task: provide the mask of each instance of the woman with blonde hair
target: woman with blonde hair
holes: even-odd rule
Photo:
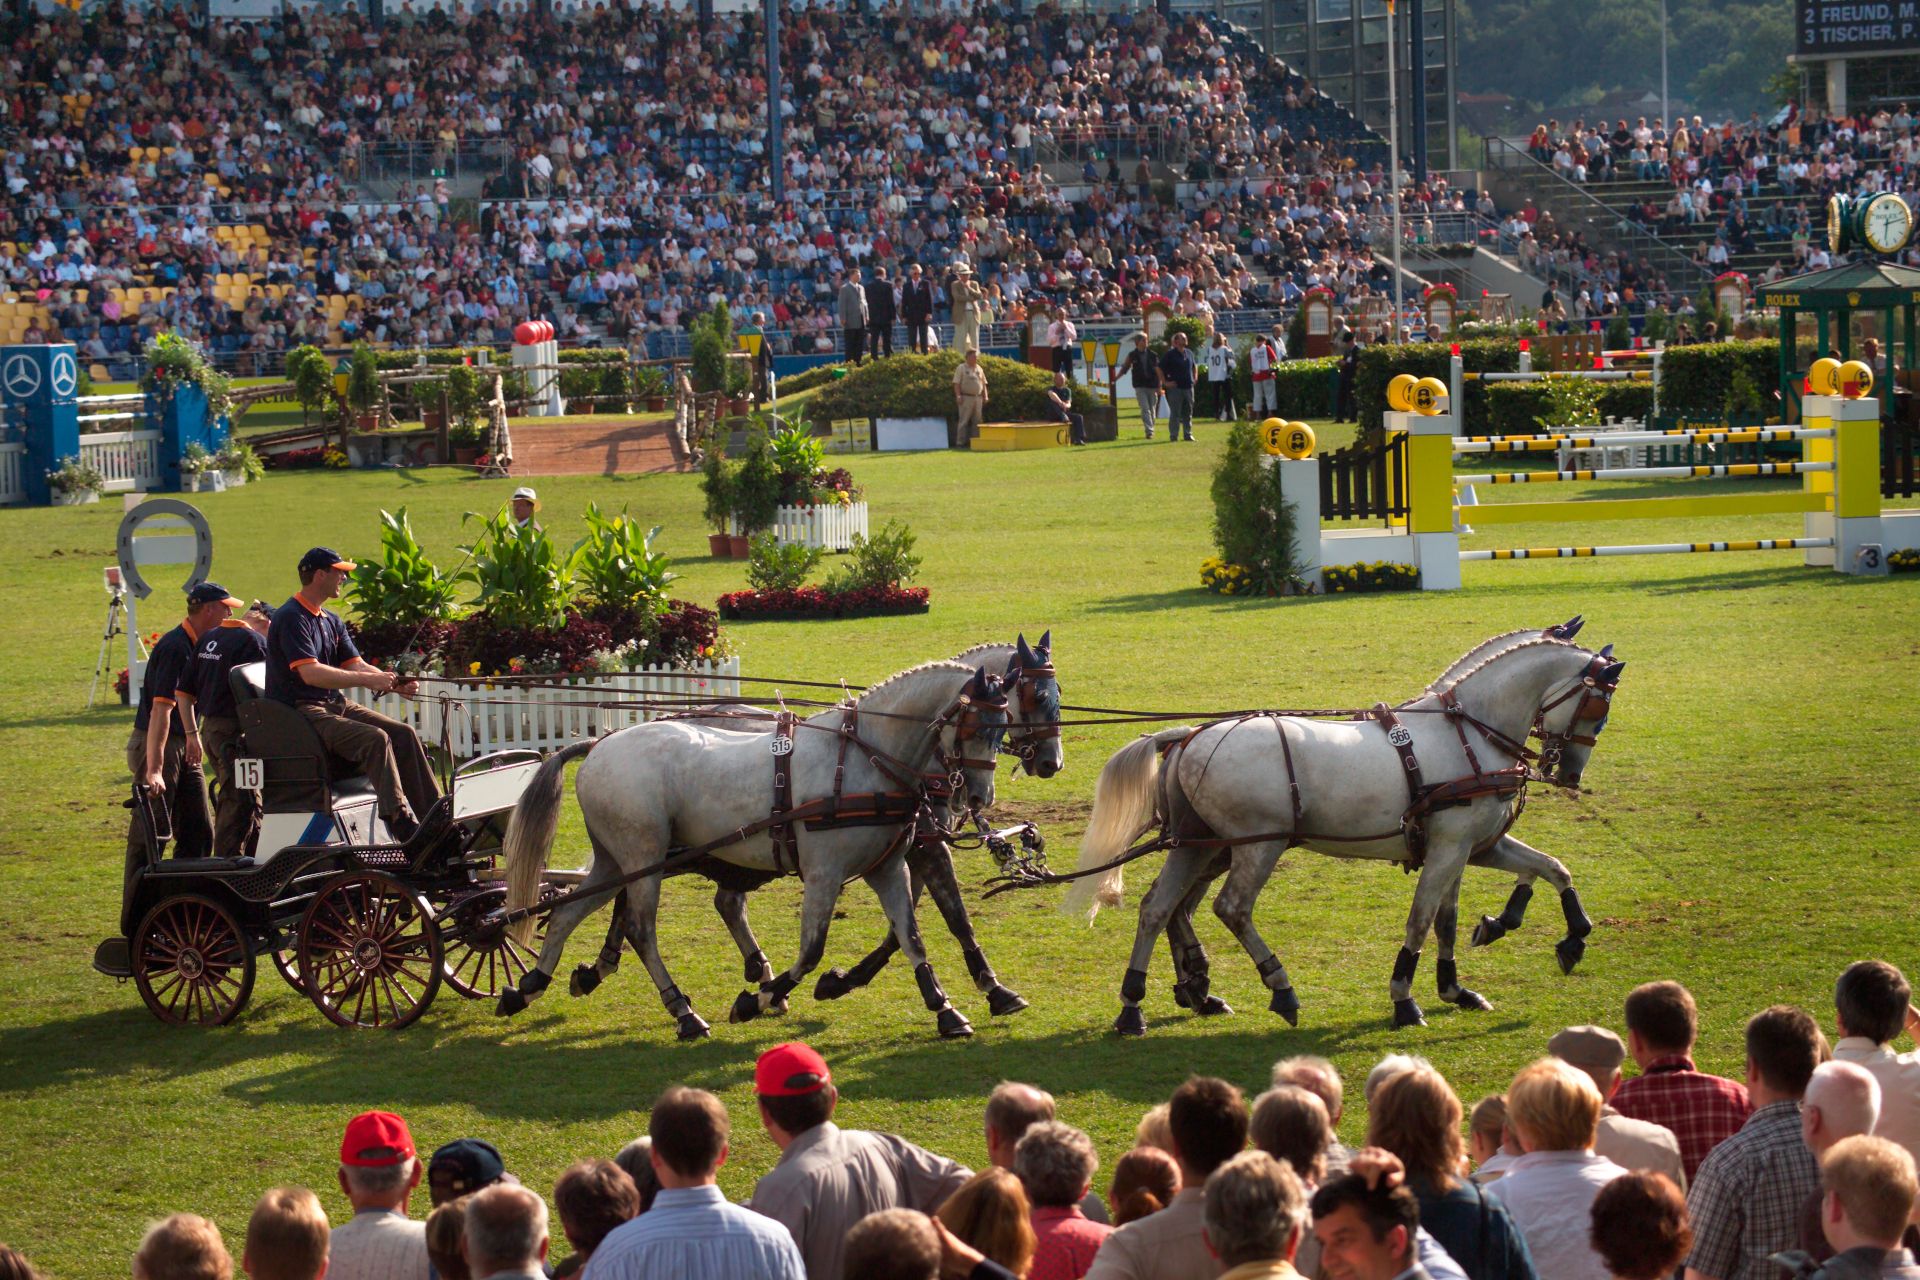
[[[472,1280],[464,1251],[464,1225],[466,1208],[472,1197],[468,1194],[446,1202],[434,1208],[425,1223],[425,1237],[428,1256],[437,1280]]]
[[[991,1167],[975,1175],[943,1203],[935,1216],[958,1238],[1016,1275],[1025,1276],[1038,1243],[1030,1221],[1031,1206],[1020,1180],[1011,1171]]]
[[[1534,1280],[1536,1272],[1526,1244],[1509,1215],[1485,1190],[1460,1176],[1465,1166],[1462,1104],[1448,1083],[1432,1067],[1420,1066],[1391,1075],[1378,1089],[1370,1102],[1368,1145],[1392,1152],[1405,1165],[1407,1182],[1419,1201],[1420,1223],[1473,1280]]]
[[[1543,1058],[1520,1071],[1507,1093],[1508,1128],[1523,1152],[1499,1181],[1486,1188],[1489,1199],[1505,1206],[1524,1239],[1538,1273],[1553,1280],[1611,1280],[1607,1265],[1591,1244],[1587,1227],[1591,1206],[1602,1188],[1628,1171],[1592,1150],[1604,1101],[1588,1073],[1555,1058]]]

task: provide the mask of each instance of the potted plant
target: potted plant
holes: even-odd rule
[[[363,432],[376,431],[380,424],[379,409],[382,389],[375,354],[363,343],[357,343],[351,351],[347,376],[346,400],[354,416],[354,429]]]
[[[705,452],[701,465],[701,489],[705,500],[704,515],[712,530],[709,535],[709,553],[716,558],[726,558],[732,555],[728,526],[731,514],[736,466],[727,459],[717,442]]]
[[[177,386],[195,386],[206,396],[208,421],[216,421],[229,413],[232,403],[230,379],[211,365],[197,345],[176,334],[159,334],[147,343],[143,355],[148,367],[140,382],[141,391],[168,399]]]
[[[235,437],[229,439],[228,443],[214,456],[214,461],[228,488],[240,486],[263,477],[265,469],[263,462],[251,445]]]
[[[774,524],[781,495],[781,476],[765,433],[757,430],[750,435],[745,455],[734,478],[732,500],[732,527],[730,533],[730,548],[734,558],[749,557],[751,535],[769,528]]]
[[[634,393],[643,403],[646,411],[656,413],[664,411],[667,403],[667,382],[665,374],[657,368],[641,367],[634,371],[633,379]]]
[[[67,506],[97,503],[104,488],[105,478],[97,468],[77,456],[69,456],[61,459],[57,468],[46,472],[53,506]]]
[[[206,492],[215,491],[216,482],[224,486],[224,482],[214,480],[220,469],[215,456],[198,443],[189,443],[184,449],[179,465],[186,492]]]

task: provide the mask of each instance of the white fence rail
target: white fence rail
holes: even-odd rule
[[[157,488],[161,479],[160,448],[161,432],[157,430],[137,430],[122,432],[94,433],[80,436],[80,456],[82,461],[90,463],[103,474],[107,493]]]
[[[833,551],[851,550],[854,535],[868,536],[868,505],[864,500],[847,505],[777,506],[772,531],[778,543],[803,545]],[[741,532],[736,522],[729,526],[735,534]]]
[[[617,674],[550,677],[538,688],[473,681],[452,686],[438,683],[425,687],[435,696],[412,700],[389,694],[375,696],[361,688],[346,691],[352,700],[412,726],[429,745],[448,739],[454,758],[463,760],[506,749],[553,750],[637,724],[661,714],[622,704],[659,697],[665,700],[718,700],[740,696],[739,661],[736,656],[719,663],[701,663],[685,669],[650,667]]]
[[[24,443],[0,443],[0,505],[22,503],[25,499],[23,476],[26,448]]]

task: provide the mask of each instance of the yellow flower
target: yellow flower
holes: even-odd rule
[[[470,663],[469,670],[471,675],[480,675],[482,664],[477,660]]]

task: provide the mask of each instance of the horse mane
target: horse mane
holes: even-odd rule
[[[1519,650],[1544,646],[1552,646],[1580,650],[1580,646],[1570,641],[1536,631],[1510,633],[1476,647],[1451,667],[1426,691],[1430,694],[1438,694],[1457,687],[1468,678],[1476,674],[1498,659]],[[1513,636],[1527,637],[1501,647],[1468,666],[1466,662],[1477,650]],[[1456,674],[1454,668],[1466,666]]]
[[[952,659],[944,659],[922,663],[893,674],[882,681],[867,688],[858,698],[862,699],[880,693],[913,676],[942,669],[963,670],[971,675],[977,668],[964,662]]]
[[[1521,640],[1542,633],[1534,629],[1521,629],[1495,636],[1474,646],[1440,673],[1427,687],[1425,692],[1432,693],[1441,691],[1448,687],[1469,669],[1481,660],[1478,655],[1492,656],[1493,652],[1500,652]]]
[[[1014,644],[1003,642],[988,642],[974,645],[956,655],[948,661],[967,662],[979,655],[992,651],[999,650],[1012,651],[1017,648]]]

